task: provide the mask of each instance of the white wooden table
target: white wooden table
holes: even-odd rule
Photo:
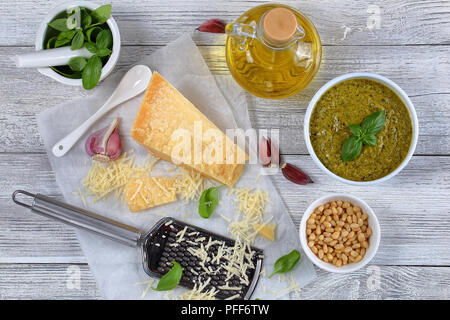
[[[313,186],[303,187],[291,184],[278,175],[274,180],[297,225],[307,205],[319,196],[331,192],[349,192],[366,200],[375,210],[381,223],[382,237],[379,251],[369,267],[348,275],[339,275],[318,271],[317,281],[302,290],[301,299],[368,299],[425,298],[450,299],[450,21],[450,1],[381,0],[368,3],[356,0],[318,1],[293,1],[289,3],[304,12],[316,25],[323,42],[323,61],[318,74],[306,90],[291,98],[278,101],[264,100],[248,95],[253,126],[281,128],[281,149],[287,160],[309,172],[316,182]],[[0,232],[0,299],[25,298],[67,299],[100,298],[95,282],[72,229],[31,214],[12,203],[10,194],[16,189],[23,189],[61,198],[38,132],[35,115],[45,109],[67,100],[90,94],[84,90],[63,85],[48,79],[34,70],[16,69],[8,59],[11,54],[33,50],[36,29],[54,1],[40,0],[0,0]],[[305,146],[302,133],[303,119],[308,102],[319,87],[335,76],[354,71],[374,72],[391,78],[407,92],[415,105],[420,123],[420,135],[416,153],[407,167],[395,178],[380,185],[362,188],[345,185],[328,178],[312,163]],[[175,39],[183,32],[190,32],[206,19],[215,18],[231,21],[243,12],[263,1],[159,0],[123,0],[113,2],[113,14],[119,25],[123,43],[119,66],[130,66],[147,54]],[[195,34],[194,38],[213,74],[228,74],[224,56],[224,36]],[[81,275],[81,287],[70,286],[70,276],[79,271]],[[372,20],[380,9],[380,29]]]

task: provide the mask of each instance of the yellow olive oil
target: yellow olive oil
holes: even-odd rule
[[[321,44],[319,36],[313,24],[303,14],[288,6],[277,4],[264,4],[251,9],[238,18],[235,23],[252,26],[256,29],[261,25],[260,21],[264,14],[273,9],[282,7],[290,10],[294,13],[298,26],[303,29],[304,37],[285,46],[275,47],[267,44],[260,36],[252,37],[229,35],[226,44],[226,56],[229,69],[234,78],[244,89],[257,96],[264,98],[278,99],[290,96],[304,89],[312,80],[319,68],[321,60]]]

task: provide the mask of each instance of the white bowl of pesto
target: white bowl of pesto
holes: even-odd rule
[[[60,4],[50,10],[43,20],[38,29],[35,42],[35,49],[36,51],[44,49],[44,44],[49,26],[47,25],[54,20],[60,14],[76,7],[85,8],[92,11],[100,7],[99,4],[86,1],[69,1]],[[119,57],[121,42],[119,30],[117,24],[112,16],[110,16],[106,23],[112,34],[113,42],[110,56],[105,64],[103,65],[99,82],[106,78],[111,73],[117,62]],[[75,86],[82,86],[82,79],[75,79],[67,77],[57,72],[49,67],[38,68],[38,72],[64,84]]]
[[[307,148],[314,162],[328,175],[342,182],[354,185],[370,185],[386,181],[400,172],[407,164],[414,153],[418,138],[418,120],[413,104],[407,95],[396,83],[385,77],[370,73],[350,73],[335,78],[328,82],[318,90],[310,102],[306,112],[304,123],[304,137]],[[363,132],[360,137],[355,131],[350,129],[354,125],[361,130],[370,121],[364,121],[379,112],[384,112],[383,127],[379,130],[375,130],[371,135],[373,142],[367,142]],[[349,160],[348,149],[344,150],[344,144],[351,136],[355,143],[350,149],[354,151],[351,160]]]

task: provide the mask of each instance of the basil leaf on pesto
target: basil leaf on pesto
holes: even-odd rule
[[[376,134],[381,131],[385,124],[385,112],[386,111],[383,110],[373,113],[364,119],[361,125],[353,124],[350,125],[349,128],[353,135],[346,140],[345,140],[342,146],[341,159],[344,162],[350,161],[356,159],[360,153],[362,149],[363,144],[370,146],[377,146],[377,141]]]
[[[365,135],[366,134],[371,134],[375,135],[379,133],[384,126],[385,124],[385,117],[386,115],[384,110],[382,110],[371,114],[371,115],[365,118],[361,124],[361,127]]]
[[[362,140],[365,145],[372,146],[376,146],[377,144],[377,139],[375,135],[376,134],[370,134],[368,135],[364,135],[363,140]]]
[[[362,147],[362,142],[357,136],[351,135],[343,144],[341,158],[342,161],[345,162],[353,160],[358,157],[361,151]]]
[[[349,128],[353,135],[357,136],[358,138],[362,133],[362,129],[360,125],[355,124],[351,124],[349,127]]]

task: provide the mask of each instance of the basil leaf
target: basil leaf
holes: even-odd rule
[[[99,32],[96,38],[96,44],[98,48],[102,49],[107,48],[111,48],[113,40],[111,31],[108,29]]]
[[[381,131],[385,124],[385,112],[386,111],[382,110],[371,114],[371,115],[365,118],[361,124],[362,131],[366,134],[373,134],[375,135]]]
[[[362,140],[363,143],[370,146],[376,146],[377,144],[377,139],[375,134],[369,134],[364,136]]]
[[[98,8],[91,12],[91,15],[94,19],[96,23],[92,25],[99,25],[105,23],[110,17],[112,5],[104,5],[99,7]]]
[[[74,36],[76,32],[76,30],[68,30],[70,31],[65,31],[60,33],[57,37],[56,41],[55,42],[55,48],[60,47],[70,42]]]
[[[97,84],[101,76],[102,68],[102,64],[101,60],[98,56],[94,55],[95,56],[90,57],[87,63],[82,72],[82,79],[83,87],[88,90],[93,89]]]
[[[96,38],[98,34],[98,33],[102,31],[102,28],[98,27],[92,27],[87,30],[86,31],[86,37],[89,43],[90,42],[94,43]]]
[[[92,18],[86,10],[82,10],[81,13],[81,27],[83,30],[89,27],[92,23]]]
[[[84,35],[83,33],[79,28],[76,32],[76,33],[72,40],[71,45],[71,50],[74,50],[82,48],[84,43]]]
[[[47,49],[54,48],[55,42],[57,38],[57,36],[55,36],[51,38],[47,41],[46,48]]]
[[[73,79],[81,79],[82,75],[81,76],[81,72],[74,72],[70,74],[68,73],[66,73],[60,70],[55,67],[50,67],[52,70],[61,75],[68,78]]]
[[[358,137],[362,135],[362,130],[360,125],[355,124],[351,124],[349,127],[349,128],[353,135],[357,136]]]
[[[106,48],[102,48],[104,49],[98,49],[96,54],[100,57],[110,56],[109,55],[111,54],[111,50]]]
[[[341,160],[344,162],[350,161],[355,159],[360,153],[362,148],[362,141],[357,137],[353,135],[352,135],[343,143],[341,155]]]
[[[219,198],[218,189],[222,187],[224,185],[222,185],[218,187],[212,187],[205,190],[203,192],[199,200],[199,215],[204,218],[208,218],[211,216],[215,209],[219,201]]]
[[[153,288],[153,290],[158,291],[167,291],[172,289],[176,287],[180,281],[183,272],[182,268],[180,264],[174,261],[170,261],[174,265],[173,266],[159,281],[156,288]]]
[[[293,250],[288,254],[281,257],[275,262],[274,266],[274,270],[270,276],[268,277],[271,278],[274,274],[278,274],[285,273],[292,270],[299,260],[300,259],[300,255],[299,251],[295,250]]]
[[[74,57],[69,60],[68,65],[72,71],[82,71],[86,65],[87,64],[87,60],[83,57]]]
[[[58,18],[60,19],[56,19],[49,23],[48,24],[50,27],[58,31],[64,32],[65,31],[69,31],[69,29],[67,26],[67,19],[65,18]]]
[[[97,46],[93,43],[88,42],[84,44],[86,45],[85,46],[87,50],[94,54],[95,54],[99,51],[98,50]]]

